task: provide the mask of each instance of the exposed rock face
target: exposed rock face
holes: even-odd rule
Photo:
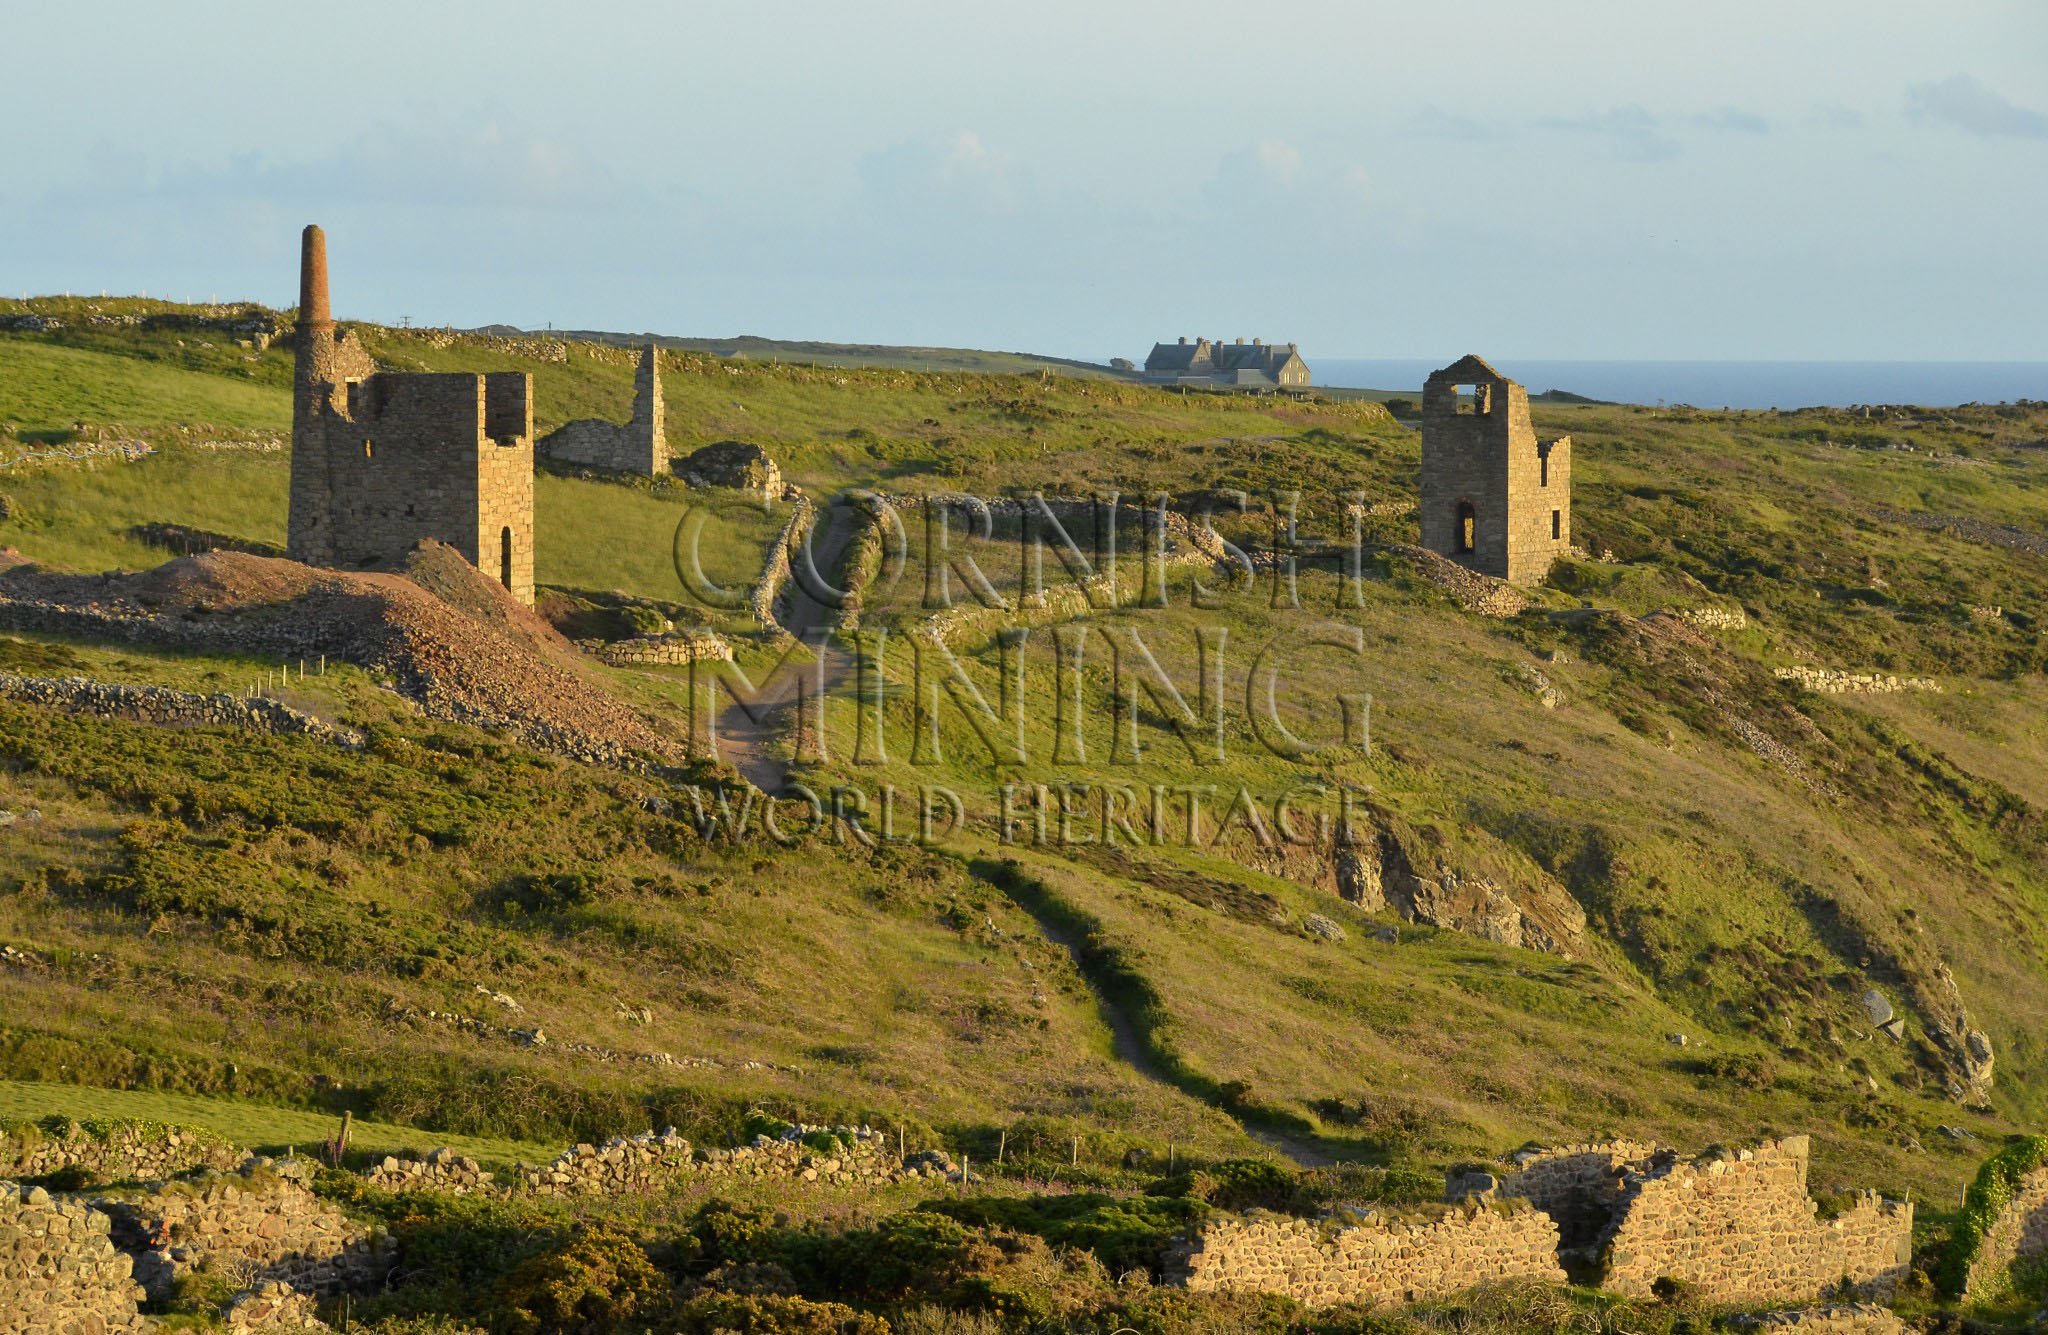
[[[739,441],[722,441],[703,447],[675,464],[673,471],[691,486],[716,487],[762,491],[772,497],[783,493],[783,479],[775,462],[761,446]]]
[[[1333,857],[1334,877],[1339,894],[1369,912],[1389,908],[1408,920],[1460,931],[1488,940],[1574,958],[1584,952],[1586,924],[1583,910],[1564,887],[1539,873],[1511,887],[1488,876],[1467,874],[1447,864],[1439,852],[1388,812],[1371,812],[1376,828],[1354,845],[1338,848]]]

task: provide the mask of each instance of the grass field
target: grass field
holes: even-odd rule
[[[2048,535],[2039,410],[1959,409],[1901,420],[1539,404],[1539,427],[1575,437],[1575,531],[1592,559],[1563,564],[1521,618],[1466,615],[1398,557],[1376,556],[1352,607],[1326,560],[1302,575],[1300,616],[1259,585],[1197,610],[1179,572],[1168,603],[1034,625],[1014,701],[1002,696],[1001,654],[980,636],[959,644],[960,667],[995,707],[1016,709],[1031,765],[1000,767],[948,696],[932,733],[917,716],[903,637],[925,614],[920,560],[863,617],[893,643],[882,715],[889,757],[860,756],[853,702],[833,699],[813,788],[945,785],[962,795],[969,827],[951,848],[725,845],[645,809],[646,782],[545,763],[469,733],[386,719],[422,745],[411,759],[9,714],[0,806],[46,813],[0,860],[0,939],[49,959],[46,977],[0,976],[0,1074],[225,1099],[231,1059],[253,1104],[328,1116],[313,1077],[334,1076],[366,1118],[453,1134],[551,1141],[675,1122],[716,1143],[748,1105],[909,1126],[964,1148],[1013,1131],[1083,1135],[1088,1165],[1107,1173],[1128,1150],[1272,1153],[1255,1131],[1322,1157],[1431,1166],[1609,1130],[1690,1145],[1810,1130],[1819,1186],[1872,1184],[1948,1202],[1982,1150],[1939,1127],[1995,1138],[2048,1119],[2043,953],[2048,946],[2042,555],[2022,541],[1920,527],[1900,515],[1946,514]],[[1333,493],[1394,502],[1368,523],[1374,542],[1413,542],[1418,439],[1372,403],[1211,400],[1085,377],[811,367],[685,353],[664,374],[673,446],[755,439],[822,500],[839,487],[1173,491],[1303,489],[1303,532],[1337,533]],[[1366,913],[1335,899],[1329,850],[1262,850],[1241,837],[1185,848],[1016,848],[995,839],[1002,778],[1050,784],[1116,780],[1272,796],[1297,782],[1361,789],[1417,856],[1471,886],[1575,907],[1587,926],[1572,959]],[[127,531],[160,520],[278,542],[286,472],[281,454],[203,451],[170,438],[141,463],[0,468],[0,542],[84,570],[162,560]],[[241,395],[284,404],[277,356],[178,346],[161,333],[80,331],[69,343],[0,336],[0,366],[58,362],[177,387],[194,405],[125,423],[92,376],[0,390],[17,447],[93,417],[139,429],[232,418]],[[680,602],[670,544],[686,498],[653,488],[544,473],[536,499],[541,583]],[[532,370],[546,421],[626,413],[632,350],[368,330],[375,355],[394,367]],[[1281,704],[1290,727],[1328,729],[1337,688],[1371,692],[1374,753],[1286,761],[1260,746],[1247,702],[1255,648],[1301,635],[1309,615],[1359,632],[1366,654],[1303,670],[1322,695]],[[1225,759],[1189,754],[1159,697],[1135,701],[1142,767],[1111,759],[1112,649],[1135,633],[1192,700],[1204,627],[1227,630]],[[557,1042],[547,1049],[390,1021],[394,1007],[459,1013],[508,1029],[476,984],[508,990]],[[1936,676],[1940,694],[1814,698],[1769,676],[1794,664]],[[1995,1043],[1999,1071],[1987,1108],[1957,1106],[1938,1032],[1961,1014]],[[715,577],[743,586],[780,521],[722,500],[710,534]],[[195,683],[242,667],[68,646],[91,675]],[[1701,642],[1645,632],[1637,617],[1701,606],[1744,610],[1748,627]],[[1911,1021],[1905,1043],[1873,1037],[1859,1001],[1877,986]],[[1055,722],[1071,702],[1092,719],[1088,758],[1055,757]],[[573,1058],[569,1044],[719,1060],[682,1068]],[[611,674],[641,704],[674,706],[679,673]],[[1078,686],[1053,673],[1052,631],[1088,637]],[[1007,536],[970,549],[1013,591],[1018,551]],[[337,675],[321,708],[373,711],[376,692]],[[1271,519],[1258,512],[1225,528],[1250,543]],[[1342,942],[1308,933],[1311,912],[1345,928]]]

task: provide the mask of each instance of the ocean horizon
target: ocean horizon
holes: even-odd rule
[[[1524,384],[1532,394],[1556,389],[1592,398],[1634,404],[1687,404],[1702,408],[1755,409],[1894,404],[1948,407],[1961,404],[2048,400],[2048,361],[1964,362],[1868,361],[1618,361],[1488,359],[1500,372]],[[1314,383],[1330,387],[1417,391],[1428,373],[1456,359],[1345,358],[1308,359]]]

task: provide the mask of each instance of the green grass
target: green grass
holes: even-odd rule
[[[78,422],[135,428],[204,425],[225,429],[288,432],[291,408],[288,387],[138,358],[108,356],[101,352],[16,338],[0,338],[0,423],[22,432],[67,437]]]
[[[237,1147],[276,1154],[295,1148],[302,1155],[319,1155],[321,1146],[339,1132],[340,1118],[323,1113],[157,1091],[106,1089],[0,1080],[0,1126],[13,1126],[57,1115],[79,1120],[146,1120],[205,1129],[221,1136]],[[485,1137],[429,1136],[414,1128],[366,1120],[351,1122],[351,1149],[375,1155],[419,1153],[442,1145],[501,1169],[519,1161],[538,1163],[551,1159],[566,1146]]]
[[[963,795],[972,827],[949,852],[709,845],[641,808],[647,784],[538,762],[461,730],[410,728],[420,753],[317,758],[304,746],[19,718],[0,776],[0,801],[50,813],[0,868],[0,937],[68,961],[46,982],[0,977],[14,1031],[0,1070],[221,1095],[224,1053],[260,1098],[291,1104],[328,1073],[382,1121],[539,1139],[688,1121],[715,1138],[754,1100],[790,1115],[861,1114],[975,1145],[1028,1122],[1086,1129],[1096,1172],[1130,1148],[1256,1152],[1247,1130],[1275,1130],[1334,1158],[1429,1165],[1603,1131],[1661,1135],[1683,1147],[1802,1130],[1815,1135],[1817,1187],[1873,1185],[1949,1201],[1976,1166],[1937,1125],[2025,1131],[2048,1117],[2048,912],[2041,556],[1901,524],[1885,511],[1955,512],[2048,534],[2039,413],[1960,410],[1882,426],[1843,414],[1713,414],[1539,404],[1542,428],[1575,436],[1576,532],[1599,560],[1573,564],[1515,621],[1469,617],[1392,557],[1373,561],[1361,607],[1340,606],[1328,563],[1302,575],[1303,612],[1273,608],[1267,583],[1199,613],[1178,570],[1170,605],[1088,618],[1089,761],[1052,763],[1051,627],[1035,617],[1020,700],[1032,781],[1204,784],[1270,797],[1294,782],[1359,786],[1410,848],[1464,879],[1579,906],[1587,937],[1571,961],[1406,923],[1388,946],[1375,919],[1333,899],[1328,851],[1254,849],[1242,836],[1196,849],[1016,850],[993,842],[997,769],[951,702],[940,707],[941,760],[914,765],[905,632],[922,617],[918,564],[864,618],[892,635],[887,762],[856,763],[851,702],[827,707],[832,759],[805,771],[813,787],[944,784]],[[852,483],[917,490],[1303,488],[1305,534],[1334,533],[1333,492],[1412,496],[1419,441],[1370,404],[1184,398],[1114,381],[885,368],[833,369],[686,354],[664,373],[674,446],[752,438],[819,495]],[[123,535],[156,519],[277,541],[282,520],[283,459],[171,448],[137,465],[0,471],[24,518],[0,523],[0,542],[83,568],[157,559]],[[669,546],[685,500],[654,488],[544,474],[538,491],[540,581],[680,602]],[[1376,754],[1286,762],[1260,749],[1243,705],[1251,652],[1313,619],[1357,628],[1365,660],[1315,659],[1310,684],[1371,691]],[[1226,760],[1192,757],[1141,700],[1142,767],[1108,760],[1108,633],[1142,633],[1164,672],[1192,692],[1198,628],[1228,628]],[[525,344],[370,330],[371,348],[391,366],[532,370],[544,419],[626,415],[632,351],[572,345],[558,361]],[[480,979],[511,991],[561,1043],[755,1058],[799,1070],[645,1069],[380,1021],[391,1004],[496,1017],[472,990]],[[1958,1110],[1926,1030],[1947,1005],[1944,970],[2000,1060],[1989,1111]],[[1768,675],[1787,663],[1938,675],[1942,695],[1804,697]],[[743,586],[779,522],[718,500],[715,577]],[[208,350],[82,331],[60,351],[190,374]],[[1698,605],[1745,609],[1751,628],[1702,643],[1649,634],[1629,618]],[[222,667],[77,648],[92,675],[199,681]],[[679,674],[616,672],[608,679],[647,708],[680,708]],[[1910,1020],[1905,1044],[1871,1036],[1858,1000],[1875,984]],[[1817,780],[1812,790],[1750,747],[1734,720],[1767,734]],[[973,637],[958,646],[965,670],[995,699],[999,658]],[[967,545],[1013,588],[1014,542]],[[1299,732],[1331,726],[1327,700],[1282,706]],[[1300,929],[1311,911],[1338,919],[1349,938],[1317,943]],[[1372,518],[1371,540],[1414,541],[1413,517]],[[115,1008],[99,987],[109,975],[153,1004]],[[652,1027],[618,1018],[618,1000],[655,1008]],[[1531,669],[1553,682],[1554,710],[1522,684]],[[376,696],[341,693],[330,708],[368,711]],[[1264,517],[1223,525],[1250,543]]]

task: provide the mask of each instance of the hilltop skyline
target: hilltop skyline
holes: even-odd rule
[[[369,3],[346,25],[248,6],[191,17],[114,4],[14,16],[26,66],[0,97],[21,126],[0,191],[0,285],[12,292],[109,290],[289,303],[290,238],[316,218],[335,238],[338,316],[429,324],[554,326],[1017,349],[1090,357],[1184,334],[1294,341],[1323,357],[1398,356],[1477,346],[1518,358],[2048,359],[2048,270],[2026,258],[2048,195],[2047,17],[2021,4],[1874,16],[1864,7],[1733,5],[1713,19],[1579,5],[1569,19],[1476,4],[1449,20],[1314,4],[1249,22],[1221,7],[1041,5],[1027,21],[902,2],[852,13],[799,3],[682,14],[656,6],[610,10],[604,23],[520,5],[425,12]],[[214,69],[165,71],[159,54],[198,23]]]

